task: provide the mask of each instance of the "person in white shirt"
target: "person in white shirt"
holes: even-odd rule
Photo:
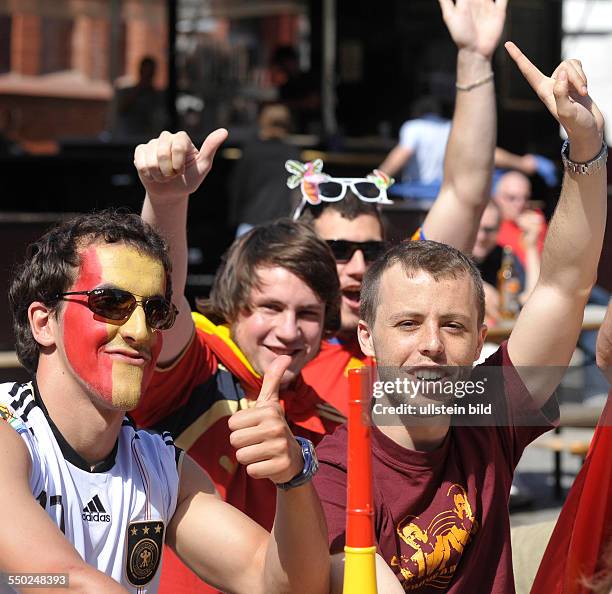
[[[3,477],[0,483],[0,508],[16,521],[4,521],[0,528],[0,593],[50,581],[65,588],[60,591],[151,594],[157,590],[164,541],[203,579],[225,591],[239,593],[328,592],[329,562],[325,524],[317,497],[309,481],[317,466],[311,445],[292,436],[278,401],[279,381],[291,360],[281,356],[270,365],[255,407],[237,412],[232,418],[232,443],[250,475],[278,484],[279,492],[272,535],[219,498],[209,477],[165,435],[135,430],[125,412],[135,408],[150,378],[162,346],[163,331],[171,327],[178,311],[170,301],[170,263],[163,239],[136,215],[106,211],[79,216],[51,230],[30,248],[28,256],[13,278],[9,296],[13,315],[18,357],[34,378],[27,384],[0,384],[0,450],[3,460]],[[213,145],[208,156],[211,162],[217,147]]]

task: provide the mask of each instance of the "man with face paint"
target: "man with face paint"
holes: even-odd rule
[[[162,343],[161,339],[138,352],[128,352],[123,334],[128,330],[128,323],[121,325],[108,324],[103,320],[89,321],[91,311],[82,305],[83,296],[74,295],[67,298],[64,314],[64,324],[61,338],[65,359],[64,364],[73,370],[75,378],[107,405],[124,410],[132,410],[139,402],[143,387],[150,379],[153,368],[150,362],[158,357]],[[165,272],[161,263],[127,248],[123,245],[89,246],[80,252],[81,267],[71,292],[78,293],[103,284],[114,285],[138,282],[146,287],[146,293],[153,294],[165,285]]]
[[[75,218],[56,227],[31,246],[27,260],[17,270],[10,289],[17,353],[22,364],[33,374],[32,382],[0,384],[0,448],[3,458],[0,506],[19,522],[4,522],[0,528],[0,592],[12,592],[32,584],[63,586],[65,591],[120,593],[157,593],[165,543],[202,578],[229,592],[258,593],[302,591],[328,593],[329,560],[322,510],[309,480],[317,470],[311,443],[292,437],[278,400],[279,385],[291,359],[281,355],[269,364],[253,409],[238,412],[231,419],[231,439],[238,459],[253,477],[279,485],[274,536],[219,498],[211,479],[173,443],[171,435],[138,431],[126,413],[138,405],[149,382],[163,344],[163,332],[173,327],[177,312],[171,301],[170,264],[164,241],[137,216],[107,211]],[[30,582],[27,573],[47,574]]]

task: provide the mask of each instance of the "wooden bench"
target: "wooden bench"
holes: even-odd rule
[[[598,407],[591,407],[580,404],[561,404],[560,409],[560,419],[559,426],[551,436],[543,437],[533,443],[535,447],[552,451],[554,458],[554,492],[556,497],[560,499],[563,492],[561,483],[562,475],[562,454],[567,453],[578,456],[583,460],[588,452],[592,435],[592,431],[587,438],[577,438],[573,436],[564,436],[561,432],[563,428],[569,428],[594,429],[597,425],[602,409]]]
[[[590,440],[581,440],[569,439],[559,435],[534,443],[534,446],[552,451],[553,452],[564,452],[579,456],[584,459],[589,450]]]

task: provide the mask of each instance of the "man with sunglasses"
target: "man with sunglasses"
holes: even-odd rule
[[[445,175],[439,194],[416,237],[443,242],[469,254],[476,238],[480,217],[489,200],[497,128],[493,76],[491,60],[500,38],[505,20],[506,0],[470,0],[455,4],[450,0],[441,0],[443,19],[457,48],[457,94],[451,132],[445,155]],[[346,414],[348,393],[347,373],[350,368],[362,365],[365,359],[357,342],[356,332],[359,315],[361,282],[370,264],[385,251],[384,232],[377,205],[387,203],[386,190],[391,181],[383,172],[377,171],[361,180],[346,181],[324,175],[315,163],[312,171],[301,171],[294,167],[291,172],[300,179],[303,198],[301,219],[311,224],[317,233],[328,242],[337,260],[337,270],[342,291],[341,330],[334,339],[323,341],[320,355],[304,368],[304,379],[338,409]],[[315,196],[308,182],[309,174],[323,176],[318,186],[323,195]],[[340,186],[345,199],[338,199]],[[290,186],[298,180],[289,179]]]
[[[253,410],[239,412],[231,418],[235,455],[255,478],[280,485],[274,536],[218,497],[211,479],[174,444],[170,435],[138,431],[125,413],[138,405],[162,348],[162,332],[173,328],[178,310],[171,303],[170,264],[164,240],[137,216],[107,211],[79,216],[56,227],[31,246],[27,260],[17,270],[10,289],[17,353],[22,364],[33,374],[32,382],[0,384],[0,447],[3,463],[0,505],[15,521],[4,521],[0,529],[0,593],[45,586],[90,593],[157,593],[164,541],[201,577],[230,592],[258,593],[304,591],[327,594],[329,556],[320,504],[309,481],[317,467],[306,441],[297,442],[286,424],[278,399],[279,384],[291,360],[280,356],[269,366]],[[251,443],[257,443],[257,461],[250,454]]]

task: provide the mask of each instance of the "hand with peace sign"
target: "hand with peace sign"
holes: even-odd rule
[[[586,162],[599,153],[602,145],[604,126],[604,119],[598,107],[588,94],[588,83],[580,61],[572,59],[565,60],[558,66],[550,77],[545,76],[521,51],[513,42],[506,42],[505,47],[527,81],[550,112],[564,128],[570,141],[570,158],[578,162]]]
[[[228,423],[231,431],[230,443],[236,450],[236,460],[246,466],[247,472],[252,478],[267,478],[276,483],[286,483],[302,471],[304,464],[301,448],[288,427],[279,399],[280,382],[291,361],[289,356],[283,355],[275,359],[265,373],[261,390],[254,408],[240,410],[231,416]]]
[[[507,344],[508,353],[533,401],[540,409],[548,402],[572,356],[581,327],[586,302],[596,278],[607,218],[606,152],[602,144],[604,118],[596,105],[588,94],[588,83],[579,60],[564,60],[548,78],[510,41],[505,47],[527,81],[553,116],[567,131],[569,142],[569,161],[564,153],[566,173],[557,205],[549,226],[543,251],[538,279],[515,324]]]

